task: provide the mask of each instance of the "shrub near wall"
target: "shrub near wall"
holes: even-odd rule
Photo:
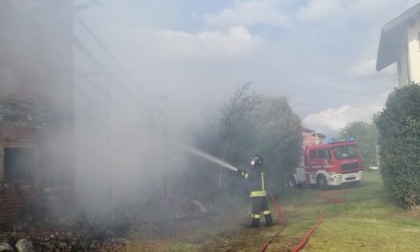
[[[396,89],[388,98],[385,109],[374,117],[374,122],[378,129],[379,134],[380,162],[381,175],[386,186],[398,202],[403,206],[409,208],[416,208],[420,203],[420,86],[412,84],[400,89]]]

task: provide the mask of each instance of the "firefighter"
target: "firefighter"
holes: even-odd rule
[[[261,211],[265,218],[265,222],[267,226],[271,226],[273,223],[271,212],[268,206],[267,196],[267,192],[265,186],[265,173],[263,169],[263,158],[258,155],[254,155],[251,159],[252,169],[248,172],[244,170],[238,169],[238,174],[242,176],[249,181],[250,181],[251,187],[250,197],[252,202],[252,216],[251,227],[255,228],[259,227],[260,217]]]

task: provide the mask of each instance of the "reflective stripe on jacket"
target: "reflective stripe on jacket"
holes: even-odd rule
[[[267,193],[265,189],[265,174],[261,167],[257,166],[259,167],[254,167],[248,172],[246,171],[242,173],[242,175],[245,179],[249,180],[251,184],[251,188],[250,197],[263,197],[267,196]]]

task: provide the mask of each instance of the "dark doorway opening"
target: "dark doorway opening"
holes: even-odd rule
[[[34,149],[26,148],[4,148],[4,176],[6,181],[9,181],[17,179],[32,179],[35,165]]]

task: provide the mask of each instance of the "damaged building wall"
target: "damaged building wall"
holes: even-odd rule
[[[0,206],[0,221],[4,220],[11,213],[15,213],[36,195],[40,196],[39,192],[51,192],[51,183],[66,184],[69,188],[74,187],[73,146],[73,96],[72,1],[66,0],[14,1],[2,0],[0,4]]]

